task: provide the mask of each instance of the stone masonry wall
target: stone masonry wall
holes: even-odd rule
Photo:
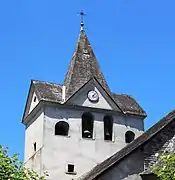
[[[174,143],[175,137],[174,139],[175,131],[175,121],[173,121],[151,139],[144,145],[144,167],[145,171],[151,169],[157,160],[156,153],[158,153],[160,154],[165,151],[170,152],[174,151],[175,147]]]

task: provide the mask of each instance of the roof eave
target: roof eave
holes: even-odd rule
[[[25,124],[26,124],[27,121],[25,120],[27,119],[40,107],[42,106],[40,105],[51,105],[56,106],[62,108],[74,108],[79,110],[83,110],[86,111],[90,109],[93,112],[104,112],[114,114],[121,116],[125,115],[127,116],[131,114],[123,114],[122,112],[106,109],[101,109],[93,107],[89,107],[77,105],[68,104],[64,103],[61,103],[57,101],[52,100],[54,101],[52,101],[47,99],[41,98],[39,102],[34,108],[27,116],[22,119],[22,123]],[[134,114],[131,115],[135,116]]]
[[[146,112],[138,112],[128,111],[124,111],[124,114],[134,115],[139,116],[146,118],[147,116]]]

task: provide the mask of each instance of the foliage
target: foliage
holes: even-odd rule
[[[39,177],[36,172],[35,172],[24,167],[22,162],[19,161],[18,154],[14,154],[11,158],[8,154],[8,148],[3,148],[1,145],[0,148],[0,180],[44,180],[44,177]]]
[[[158,162],[153,169],[154,174],[156,174],[160,179],[161,180],[175,180],[175,154],[165,153],[159,156],[160,155],[157,155],[158,157]]]

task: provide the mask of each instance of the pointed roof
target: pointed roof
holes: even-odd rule
[[[72,95],[81,87],[88,81],[91,79],[89,78],[95,77],[104,88],[106,91],[110,93],[110,91],[106,81],[102,72],[101,71],[98,63],[94,53],[88,39],[83,27],[82,25],[76,48],[69,66],[64,82],[64,84],[66,88],[66,99],[67,99]]]
[[[102,72],[101,71],[98,63],[94,53],[84,30],[84,24],[82,20],[81,25],[81,29],[76,47],[65,78],[63,85],[53,83],[45,82],[37,80],[32,80],[29,91],[25,109],[24,111],[23,120],[24,120],[26,114],[26,110],[30,94],[31,94],[31,89],[35,90],[36,95],[37,94],[39,101],[48,101],[57,103],[62,104],[66,104],[67,100],[71,97],[78,91],[91,79],[95,79],[102,87],[116,104],[122,112],[122,113],[127,114],[136,115],[146,117],[146,113],[136,101],[135,99],[130,96],[124,94],[120,94],[112,93],[109,88]],[[65,94],[66,96],[66,101],[62,101]]]

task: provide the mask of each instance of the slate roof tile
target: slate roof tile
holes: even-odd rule
[[[136,101],[134,98],[126,94],[120,94],[112,93],[113,98],[117,104],[122,110],[124,112],[130,114],[138,114],[142,115],[141,114],[146,116],[146,113]]]
[[[37,80],[34,80],[32,81],[35,88],[39,97],[39,100],[43,99],[44,100],[60,103],[62,102],[62,85],[59,84],[46,82]],[[125,111],[127,115],[128,114],[134,114],[139,115],[146,116],[146,114],[142,108],[139,105],[134,98],[125,94],[120,94],[112,93],[112,96],[114,100],[124,113]]]
[[[93,77],[95,77],[107,92],[110,93],[110,90],[102,72],[101,71],[97,60],[91,46],[87,37],[84,31],[85,30],[81,30],[76,47],[75,51],[69,66],[67,73],[65,77],[64,84],[66,87],[66,99],[67,99],[72,95],[81,87],[88,81]]]
[[[59,104],[62,100],[62,86],[58,84],[45,82],[44,81],[34,80],[32,81],[36,91],[39,96],[39,100],[41,100],[41,99],[50,101],[59,102]]]

